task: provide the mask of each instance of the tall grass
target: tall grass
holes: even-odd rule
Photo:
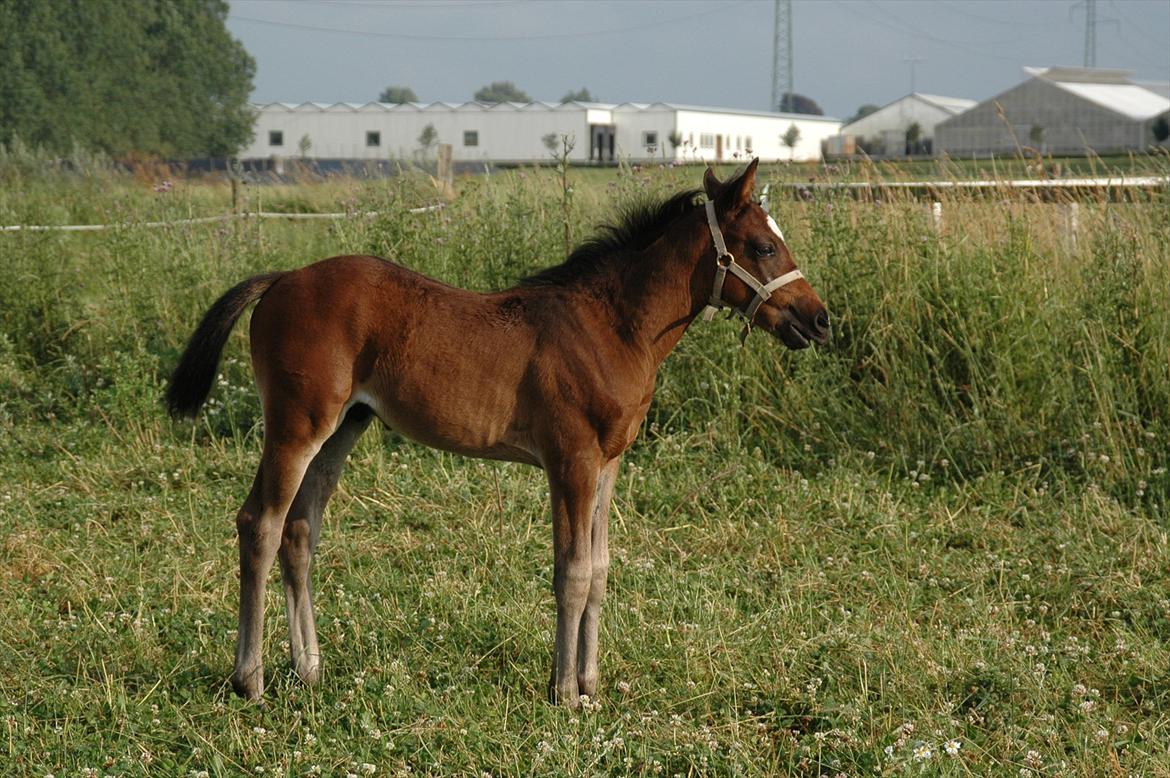
[[[270,587],[267,655],[273,687],[266,710],[240,703],[226,687],[234,628],[234,512],[254,471],[260,433],[243,326],[231,340],[211,402],[194,425],[162,417],[161,386],[188,334],[211,300],[244,276],[348,252],[374,252],[463,287],[496,289],[564,255],[560,185],[551,172],[527,170],[461,180],[458,198],[440,213],[406,214],[436,197],[426,177],[247,189],[247,208],[351,211],[354,217],[330,224],[250,222],[148,229],[139,224],[162,213],[205,215],[228,209],[227,186],[180,181],[163,192],[114,172],[23,181],[33,200],[0,190],[0,205],[32,222],[121,213],[117,229],[93,234],[18,233],[0,236],[0,617],[0,763],[9,775],[286,774],[376,774],[904,775],[1100,775],[1112,769],[1154,775],[1167,770],[1170,593],[1165,520],[1170,454],[1170,211],[1163,196],[1126,203],[1081,203],[1074,244],[1064,205],[949,196],[937,231],[926,204],[896,194],[868,204],[838,196],[772,201],[795,257],[833,312],[831,346],[794,354],[759,332],[741,350],[733,323],[695,324],[665,366],[643,435],[628,455],[615,503],[611,594],[604,614],[601,707],[572,715],[541,703],[553,622],[544,486],[537,473],[434,453],[382,431],[361,440],[331,511],[315,574],[326,678],[310,691],[282,672],[284,629],[277,588]],[[698,182],[698,169],[589,173],[574,193],[571,232],[582,237],[626,198],[661,195]],[[792,178],[787,166],[764,172],[766,181]]]

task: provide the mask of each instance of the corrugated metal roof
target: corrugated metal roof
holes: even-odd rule
[[[320,111],[365,110],[406,111],[433,112],[438,111],[474,110],[513,111],[552,110],[570,108],[588,109],[642,111],[658,109],[798,119],[808,121],[840,122],[836,118],[818,115],[782,113],[659,102],[651,103],[637,103],[629,102],[621,104],[573,101],[562,103],[535,101],[527,103],[508,102],[495,104],[469,101],[464,103],[441,102],[423,103],[417,102],[400,104],[372,102],[368,103],[280,102],[252,105],[257,109],[282,108],[289,111],[302,111],[314,109]]]
[[[1170,100],[1170,82],[1134,82],[1146,89],[1164,97]]]
[[[1170,100],[1137,84],[1108,84],[1052,81],[1060,88],[1115,112],[1139,121],[1148,119],[1170,110]]]
[[[1037,68],[1025,67],[1025,72],[1045,80],[1063,90],[1133,120],[1144,121],[1170,110],[1170,97],[1158,91],[1157,85],[1143,86],[1129,81],[1130,71],[1112,69],[1061,67]]]
[[[779,118],[786,118],[813,121],[840,122],[838,118],[828,116],[812,114],[785,113],[745,109],[710,107],[665,102],[652,104],[664,106],[669,109],[686,111],[731,114]]]
[[[978,101],[969,99],[935,95],[920,93],[913,93],[913,96],[925,101],[942,109],[953,115],[960,113],[976,105]]]

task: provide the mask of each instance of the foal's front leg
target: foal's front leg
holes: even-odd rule
[[[546,465],[550,486],[554,548],[554,572],[553,581],[557,610],[555,652],[548,692],[550,702],[575,707],[579,704],[578,667],[578,650],[582,617],[586,609],[592,584],[592,523],[601,455],[596,452],[572,454],[560,461]]]

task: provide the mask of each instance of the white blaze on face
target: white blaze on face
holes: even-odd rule
[[[784,237],[782,232],[778,225],[772,217],[773,216],[767,215],[767,224],[772,231],[779,237],[781,241],[784,241]]]

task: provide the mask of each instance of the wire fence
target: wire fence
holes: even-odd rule
[[[380,211],[323,213],[289,213],[257,211],[173,220],[138,222],[121,222],[108,224],[58,225],[16,225],[0,226],[0,232],[8,233],[23,232],[91,232],[122,228],[156,228],[187,225],[208,224],[253,219],[308,220],[318,220],[352,218],[368,218],[380,215]],[[406,209],[408,213],[420,214],[442,210],[445,206],[441,204]]]

